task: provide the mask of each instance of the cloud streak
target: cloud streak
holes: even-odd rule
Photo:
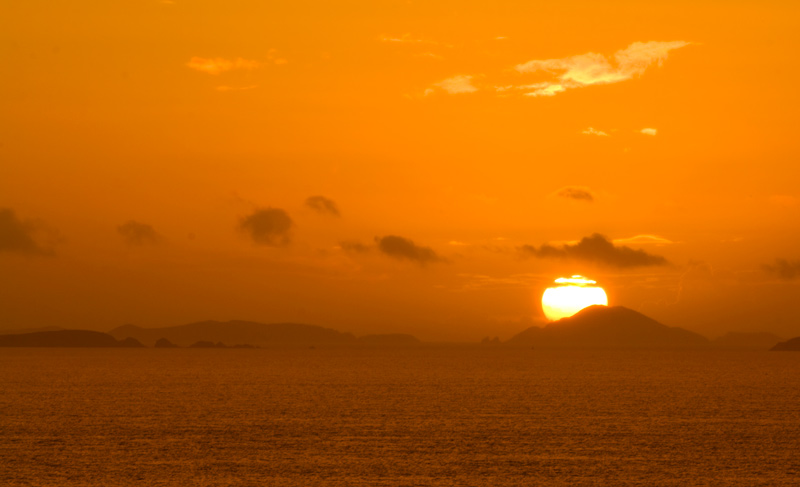
[[[240,58],[233,59],[193,57],[185,65],[191,69],[213,75],[218,75],[224,72],[235,70],[254,70],[259,68],[263,65],[259,61]]]
[[[440,88],[449,94],[458,94],[473,93],[478,91],[478,88],[472,84],[473,76],[462,75],[458,75],[434,84],[433,86]]]
[[[576,245],[566,244],[560,247],[545,244],[538,248],[530,245],[525,245],[519,248],[522,255],[545,259],[579,260],[616,268],[631,268],[649,266],[660,266],[668,264],[667,260],[663,257],[625,246],[617,246],[599,233],[580,240]]]
[[[340,217],[340,212],[336,203],[331,199],[321,196],[310,196],[305,201],[305,205],[309,208],[321,214],[325,214]]]
[[[339,244],[339,248],[347,253],[354,254],[363,254],[371,252],[371,247],[356,241],[341,241]]]
[[[559,59],[533,60],[518,65],[514,68],[520,73],[546,73],[556,79],[521,88],[534,88],[526,94],[534,96],[544,96],[556,89],[558,93],[569,89],[594,85],[618,83],[641,75],[652,65],[661,66],[667,58],[670,51],[687,46],[689,42],[681,41],[663,42],[652,41],[648,42],[634,42],[626,48],[615,52],[611,58],[592,52]]]
[[[605,136],[609,136],[606,132],[594,129],[593,127],[588,127],[588,128],[582,131],[581,133],[586,135]]]
[[[590,203],[594,201],[594,197],[591,191],[587,188],[576,186],[570,186],[560,189],[555,195],[564,198],[587,202]]]
[[[521,75],[539,77],[532,82],[505,84],[491,88],[507,97],[509,91],[521,92],[527,97],[552,97],[570,89],[623,82],[641,76],[652,66],[661,66],[668,57],[671,51],[690,45],[687,41],[672,41],[668,42],[650,41],[648,42],[634,42],[624,49],[619,50],[610,56],[592,52],[561,58],[528,61],[514,66],[512,70]],[[473,76],[459,75],[432,85],[450,94],[475,93],[480,87],[475,86]]]
[[[423,266],[429,263],[444,262],[445,260],[438,255],[434,250],[428,247],[420,246],[408,239],[397,236],[387,236],[383,237],[376,237],[375,241],[380,252],[392,258],[399,260],[406,260],[414,262]]]
[[[267,208],[263,209],[258,209],[251,214],[241,219],[239,223],[239,229],[251,238],[253,242],[259,245],[270,246],[284,246],[290,244],[290,231],[293,226],[293,222],[289,215],[284,210],[277,208]]]

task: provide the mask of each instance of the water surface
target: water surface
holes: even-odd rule
[[[327,485],[334,486],[677,485],[800,485],[800,353],[738,352],[539,351],[469,348],[244,350],[150,349],[0,349],[0,486],[198,486]]]

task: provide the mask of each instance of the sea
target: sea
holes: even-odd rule
[[[432,346],[413,349],[33,349],[0,348],[0,486],[528,486],[800,486],[800,353],[723,351],[553,351],[483,347]]]

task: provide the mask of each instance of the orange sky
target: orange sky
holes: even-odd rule
[[[555,276],[578,273],[594,278],[607,290],[611,304],[628,306],[672,326],[682,326],[713,337],[728,331],[771,331],[787,337],[800,335],[800,166],[798,160],[797,22],[800,5],[793,2],[454,2],[369,1],[207,2],[179,1],[4,2],[0,10],[0,53],[4,72],[0,94],[0,329],[59,326],[106,330],[124,323],[160,327],[205,319],[306,322],[358,333],[407,332],[428,340],[476,340],[488,335],[506,338],[543,318],[538,297]]]

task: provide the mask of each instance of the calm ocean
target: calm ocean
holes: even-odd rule
[[[399,350],[331,349],[274,350],[154,349],[0,349],[0,486],[338,486],[673,485],[800,486],[800,353],[736,352],[545,351],[468,348],[432,348]]]

